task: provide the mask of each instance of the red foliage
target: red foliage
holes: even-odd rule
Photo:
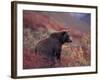
[[[23,55],[24,53],[23,62],[23,68],[25,69],[38,68],[49,68],[52,63],[51,60],[46,57],[42,55],[41,56],[34,53],[31,53],[31,50],[30,50],[26,48],[25,50],[24,48],[24,52]]]
[[[89,38],[90,34],[89,33],[85,34],[81,32],[78,30],[74,29],[70,27],[66,27],[60,23],[59,23],[53,18],[47,15],[41,14],[37,12],[27,11],[29,12],[25,11],[24,12],[23,17],[24,23],[23,21],[24,25],[24,31],[27,27],[28,28],[33,30],[33,32],[35,31],[39,31],[39,28],[42,28],[47,30],[51,30],[51,29],[55,31],[61,31],[63,30],[69,32],[69,33],[72,37],[72,41],[73,41],[71,45],[69,44],[65,45],[66,47],[62,49],[65,51],[62,51],[61,60],[61,64],[57,63],[56,64],[55,66],[58,67],[63,67],[80,66],[85,66],[90,65],[90,55],[91,57],[90,51],[90,47],[87,47],[88,45],[90,46],[90,36]],[[24,69],[39,68],[43,68],[50,67],[51,63],[52,64],[51,60],[45,57],[46,56],[41,56],[34,53],[34,50],[32,50],[33,46],[34,46],[32,42],[30,41],[34,40],[35,42],[35,39],[32,32],[31,31],[27,31],[27,33],[24,34],[25,40],[26,38],[27,39],[26,41],[30,43],[25,44],[24,48],[23,51],[24,51],[23,54],[23,67]],[[29,33],[31,34],[29,38]],[[40,36],[41,38],[41,35],[37,35]],[[25,41],[24,39],[24,44],[25,42]],[[68,54],[69,53],[71,54]]]

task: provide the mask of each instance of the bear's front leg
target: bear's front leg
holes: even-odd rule
[[[55,59],[56,63],[56,64],[60,66],[61,64],[61,49],[58,49],[56,52],[56,61]]]

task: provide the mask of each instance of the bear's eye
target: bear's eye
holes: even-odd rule
[[[69,38],[69,36],[67,35],[64,36],[67,38]]]

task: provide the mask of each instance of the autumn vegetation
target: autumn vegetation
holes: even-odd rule
[[[71,35],[72,43],[68,44],[67,43],[62,46],[61,59],[61,64],[57,63],[56,62],[55,67],[72,67],[83,66],[87,66],[91,65],[91,52],[90,48],[91,50],[90,39],[90,33],[82,32],[80,30],[73,28],[70,26],[65,26],[61,23],[59,21],[58,23],[56,19],[50,16],[42,14],[38,12],[26,11],[24,11],[23,16],[23,38],[24,42],[23,43],[23,67],[24,69],[41,68],[44,66],[50,67],[49,66],[51,63],[49,59],[47,61],[43,60],[43,57],[45,56],[40,56],[35,54],[34,51],[35,46],[38,42],[39,41],[47,37],[52,33],[58,31],[64,31],[62,30],[69,32],[70,37]],[[40,66],[43,65],[42,67]]]

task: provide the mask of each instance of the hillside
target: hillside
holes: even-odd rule
[[[64,22],[56,19],[58,18],[52,17],[55,15],[51,15],[45,14],[40,12],[24,11],[23,14],[24,15],[23,18],[23,23],[24,33],[23,31],[24,35],[23,34],[24,38],[24,43],[23,41],[24,45],[23,52],[24,52],[23,59],[23,67],[24,69],[39,68],[43,65],[44,66],[50,67],[48,66],[52,63],[48,60],[49,61],[45,61],[41,58],[44,56],[35,55],[34,52],[34,48],[35,46],[38,42],[39,41],[49,36],[51,33],[59,31],[64,31],[69,32],[69,36],[70,35],[72,39],[72,43],[71,44],[67,44],[67,43],[62,46],[61,59],[61,64],[56,63],[55,67],[67,67],[84,66],[89,66],[91,61],[91,57],[89,56],[91,56],[90,47],[91,47],[90,42],[90,32],[88,31],[89,32],[84,32],[80,30],[73,27],[71,27],[75,25],[70,26],[69,24],[68,26],[64,24],[66,22],[62,23]],[[70,17],[71,19],[73,18],[69,16],[71,15],[67,13],[66,15]],[[45,64],[46,63],[48,64]]]

